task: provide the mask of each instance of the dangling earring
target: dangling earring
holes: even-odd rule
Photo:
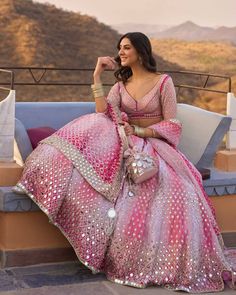
[[[139,56],[138,60],[139,58],[139,63],[142,65],[143,64],[141,56]]]

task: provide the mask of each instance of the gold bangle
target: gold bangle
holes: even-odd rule
[[[92,84],[91,87],[92,90],[95,90],[103,87],[103,84],[101,83],[95,83],[97,84]]]
[[[134,135],[138,135],[136,133],[136,128],[137,126],[133,124],[131,126],[133,127],[134,131]]]
[[[93,94],[94,98],[103,97],[104,97],[105,94],[104,93],[103,85],[100,83],[96,84],[92,84],[91,87]]]
[[[157,134],[155,129],[150,128],[152,132],[152,137],[155,138],[157,137]]]
[[[93,93],[94,98],[104,97],[105,95],[103,89],[100,90],[95,92],[94,90]]]
[[[136,125],[131,125],[134,127],[134,131],[135,135],[141,137],[145,137],[145,128],[140,127]]]

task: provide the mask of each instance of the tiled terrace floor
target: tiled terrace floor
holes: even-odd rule
[[[159,287],[151,287],[144,289],[138,289],[120,285],[107,281],[104,275],[100,274],[93,275],[90,270],[89,270],[77,262],[64,262],[66,263],[46,264],[34,266],[10,268],[0,270],[0,294],[3,295],[75,295],[143,295],[169,295],[174,294],[173,292]],[[225,295],[231,295],[236,294],[236,291],[227,288],[220,294]],[[183,294],[183,292],[179,292],[178,293]]]

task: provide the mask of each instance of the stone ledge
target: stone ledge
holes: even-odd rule
[[[23,195],[14,193],[11,186],[7,187],[0,187],[0,211],[7,212],[23,212],[40,211],[39,207],[26,195],[24,193]]]
[[[236,194],[236,172],[227,172],[221,171],[215,168],[211,168],[211,178],[203,181],[203,185],[206,192],[209,196],[217,196],[228,195],[232,195]]]
[[[231,185],[216,184],[212,185],[209,185],[204,187],[205,190],[208,196],[216,196],[231,195],[235,195],[236,193],[236,183],[235,185]]]
[[[76,255],[72,247],[67,247],[65,248],[54,248],[48,249],[44,248],[40,249],[26,249],[18,250],[20,249],[12,250],[0,250],[0,268],[3,268],[17,266],[24,266],[38,264],[56,262],[72,261],[76,261],[77,259]]]
[[[0,162],[0,186],[12,186],[16,184],[22,175],[23,167],[19,165],[15,162],[9,162],[3,163],[5,162]]]
[[[209,196],[219,196],[232,195],[236,195],[236,172],[224,172],[219,170],[215,168],[210,168],[211,172],[211,178],[203,181],[203,185],[206,192]],[[40,211],[39,207],[25,194],[17,194],[13,192],[11,186],[0,186],[0,211],[7,212],[23,212]]]
[[[11,191],[12,187],[0,187],[0,211],[7,212],[29,212],[40,211],[40,209],[27,195],[23,194],[17,194]],[[225,184],[225,180],[209,181],[204,181],[204,188],[208,196],[219,196],[232,195],[236,195],[236,179],[231,179],[233,180]]]

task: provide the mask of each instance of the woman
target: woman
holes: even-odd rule
[[[197,293],[204,292],[221,291],[224,287],[223,276],[227,275],[233,286],[233,267],[223,254],[220,233],[208,198],[205,194],[201,182],[201,177],[192,164],[176,149],[181,131],[181,125],[176,119],[176,98],[173,83],[169,75],[158,75],[149,39],[142,33],[126,33],[118,42],[118,57],[114,59],[110,57],[100,57],[95,68],[93,89],[96,105],[96,113],[84,116],[73,121],[42,142],[27,160],[22,178],[17,187],[27,193],[49,217],[52,222],[62,231],[73,247],[80,261],[94,272],[105,272],[108,279],[121,284],[142,288],[154,284],[165,286],[171,289]],[[124,144],[119,132],[120,124],[123,124],[125,132],[137,149],[145,152],[154,157],[160,171],[153,177],[139,184],[130,183],[123,160]],[[106,99],[101,82],[101,74],[106,69],[115,69],[118,62],[118,70],[114,73],[118,81],[111,89]]]

